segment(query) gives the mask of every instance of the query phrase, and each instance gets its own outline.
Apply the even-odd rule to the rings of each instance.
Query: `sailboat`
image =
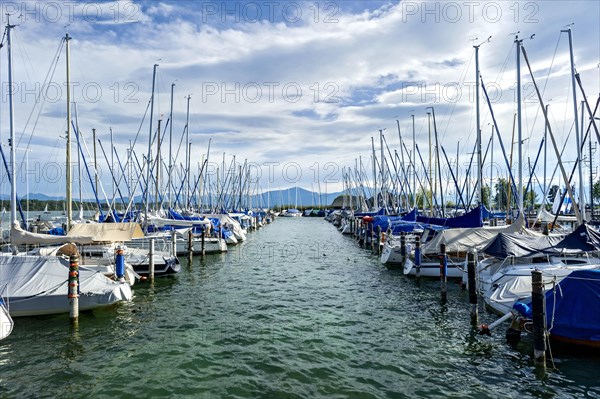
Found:
[[[15,138],[13,100],[12,89],[9,93],[10,136],[11,140],[10,152],[11,166],[8,171],[11,188],[11,230],[10,239],[13,252],[17,253],[17,245],[22,243],[53,244],[69,242],[60,249],[62,256],[37,256],[18,254],[0,254],[0,297],[6,298],[7,308],[10,316],[24,316],[66,313],[70,310],[68,292],[69,260],[65,257],[77,252],[74,244],[89,244],[93,237],[61,237],[30,233],[21,229],[16,210],[17,202],[15,174]],[[79,269],[80,292],[79,297],[79,309],[84,310],[108,306],[119,302],[131,300],[132,292],[129,284],[116,282],[92,270],[83,267]],[[12,64],[11,31],[15,26],[7,22],[6,29],[8,60],[8,84],[12,88]],[[68,60],[68,45],[69,37],[65,37]]]

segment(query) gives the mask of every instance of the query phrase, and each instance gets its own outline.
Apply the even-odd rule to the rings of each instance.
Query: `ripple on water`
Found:
[[[465,293],[450,284],[447,304],[441,304],[438,281],[417,281],[382,266],[374,255],[357,247],[354,240],[340,235],[335,228],[320,219],[280,220],[254,233],[227,254],[193,258],[191,263],[182,258],[182,272],[174,277],[136,286],[134,302],[106,310],[82,314],[78,333],[72,333],[67,316],[17,319],[13,334],[0,343],[0,397],[102,397],[361,398],[449,397],[482,398],[515,397],[600,397],[598,359],[559,356],[556,360],[558,369],[543,380],[535,380],[531,355],[531,342],[524,342],[516,349],[505,346],[501,332],[491,337],[480,337],[471,331]],[[487,322],[495,318],[482,311],[481,318]]]

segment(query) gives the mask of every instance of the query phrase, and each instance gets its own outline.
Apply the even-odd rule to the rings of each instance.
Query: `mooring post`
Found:
[[[205,236],[206,232],[204,228],[201,234],[201,255],[204,256],[205,254]]]
[[[537,365],[545,368],[546,364],[546,307],[542,272],[539,270],[532,270],[532,314],[533,328],[534,350],[534,360]]]
[[[476,326],[478,325],[478,311],[477,304],[478,300],[477,296],[476,277],[476,254],[473,252],[468,252],[467,257],[468,288],[470,308],[471,323]]]
[[[369,236],[370,240],[371,250],[372,252],[374,250],[375,240],[373,236],[374,234],[374,227],[372,222],[370,223],[369,224],[369,228],[370,232]]]
[[[401,232],[400,235],[400,243],[401,261],[402,265],[404,265],[406,258],[406,234],[405,232]]]
[[[188,254],[191,255],[193,251],[193,233],[191,227],[190,230],[188,232]]]
[[[125,273],[125,263],[124,248],[120,245],[118,245],[116,249],[115,262],[115,273],[116,277],[119,282],[123,282],[125,281],[124,277]]]
[[[78,301],[79,297],[79,257],[77,253],[70,255],[68,286],[69,312],[70,319],[73,324],[78,324],[79,309],[79,305]]]
[[[416,277],[420,279],[421,269],[422,256],[421,251],[421,238],[418,234],[415,238],[415,246],[414,263],[416,270]]]
[[[382,235],[381,226],[378,226],[377,231],[377,253],[380,254],[381,252],[382,239]]]
[[[154,280],[155,268],[154,260],[155,244],[155,239],[151,237],[149,245],[149,277],[151,282],[155,281]]]
[[[439,257],[440,265],[440,282],[441,296],[444,301],[447,299],[447,266],[446,245],[444,244],[440,244],[440,253]]]
[[[176,231],[174,228],[171,233],[171,248],[172,256],[176,257],[177,255],[177,236]]]

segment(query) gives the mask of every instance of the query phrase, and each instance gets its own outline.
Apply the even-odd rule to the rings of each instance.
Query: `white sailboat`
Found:
[[[0,259],[0,296],[6,298],[9,316],[21,316],[40,315],[69,312],[68,284],[69,268],[69,261],[63,257],[53,256],[36,256],[1,254]],[[79,299],[79,309],[84,310],[113,305],[118,302],[131,300],[132,292],[129,284],[112,281],[100,273],[82,267],[79,271],[80,294]],[[9,173],[11,188],[11,230],[10,239],[13,252],[17,253],[17,244],[54,244],[68,242],[81,244],[93,241],[91,237],[61,237],[29,233],[21,229],[17,217],[16,209],[15,154],[15,138],[12,89],[9,93],[9,113],[11,145],[10,150],[11,166]],[[11,31],[15,26],[7,23],[6,30],[8,53],[8,65],[9,87],[12,87],[12,68]],[[73,251],[74,245],[69,244],[64,247],[63,253],[67,255]],[[68,53],[68,34],[65,38]]]

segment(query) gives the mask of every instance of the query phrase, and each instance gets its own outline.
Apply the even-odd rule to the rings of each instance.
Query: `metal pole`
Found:
[[[151,282],[155,281],[154,280],[155,270],[154,256],[155,248],[155,239],[151,237],[150,241],[149,250],[149,277]]]

